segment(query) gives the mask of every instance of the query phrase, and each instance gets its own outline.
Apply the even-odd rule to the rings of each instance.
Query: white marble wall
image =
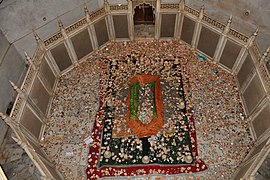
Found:
[[[232,27],[239,31],[248,35],[252,34],[258,26],[260,30],[257,41],[259,48],[262,53],[270,44],[270,25],[269,21],[270,11],[270,5],[269,0],[228,0],[224,1],[214,0],[186,0],[186,4],[187,4],[198,9],[203,5],[205,6],[205,13],[214,18],[224,23],[225,23],[231,14],[233,15],[233,20]],[[248,9],[250,13],[249,16],[246,16],[245,13]]]
[[[6,112],[7,107],[10,101],[12,101],[15,97],[15,93],[12,88],[9,82],[9,80],[11,80],[16,83],[20,85],[20,80],[22,76],[25,66],[21,56],[18,53],[15,47],[9,43],[7,39],[4,36],[0,30],[0,98],[0,111],[2,112]],[[0,148],[2,144],[7,130],[7,126],[1,118],[0,121]]]
[[[1,29],[9,42],[13,43],[20,54],[23,55],[24,50],[28,52],[28,54],[32,56],[34,54],[36,47],[33,36],[32,29],[35,29],[43,40],[59,30],[57,22],[58,19],[61,19],[64,25],[67,26],[83,17],[84,15],[84,0],[55,0],[45,1],[41,0],[37,1],[33,0],[26,1],[22,0],[4,1],[0,6],[0,25]],[[94,11],[98,9],[103,6],[103,0],[87,0],[87,5],[90,12]]]
[[[57,19],[58,17],[63,20],[64,25],[68,25],[72,23],[83,16],[83,6],[84,0],[80,0],[76,1],[72,0],[59,0],[43,1],[41,0],[37,1],[31,0],[27,1],[21,0],[11,0],[5,1],[0,5],[0,26],[10,43],[14,43],[19,52],[22,53],[23,49],[27,50],[30,55],[34,53],[35,47],[28,42],[33,40],[31,30],[36,28],[43,38],[47,37],[58,30]],[[225,23],[231,14],[233,15],[233,22],[232,27],[249,35],[254,31],[258,25],[260,28],[260,32],[257,41],[261,50],[264,51],[270,43],[270,25],[268,19],[270,15],[270,5],[267,0],[229,0],[225,1],[211,0],[186,0],[186,4],[190,5],[198,9],[203,5],[205,5],[205,12],[209,15]],[[103,6],[103,0],[87,0],[88,7],[91,12]],[[126,4],[127,0],[109,0],[109,3],[114,4]],[[171,2],[176,3],[180,0],[164,0],[161,2]],[[245,16],[246,9],[250,11],[249,16]],[[42,20],[45,16],[46,20]]]

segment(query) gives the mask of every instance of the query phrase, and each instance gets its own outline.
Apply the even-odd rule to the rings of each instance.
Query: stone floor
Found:
[[[135,37],[140,38],[154,38],[155,30],[155,25],[146,25],[140,24],[142,25],[135,25],[134,27],[134,31]]]
[[[6,175],[9,180],[41,180],[40,176],[41,176],[38,170],[24,150],[10,137],[13,135],[11,129],[9,129],[7,136],[7,140],[4,148],[2,152],[0,152],[1,156],[1,160],[0,164],[1,164]]]
[[[241,162],[249,150],[252,142],[247,126],[247,122],[245,118],[236,85],[234,77],[220,68],[214,63],[207,59],[205,60],[197,59],[198,55],[191,51],[184,45],[178,42],[167,41],[163,42],[149,42],[110,43],[102,50],[91,56],[88,60],[61,77],[54,98],[42,145],[53,161],[55,165],[64,175],[66,179],[86,179],[85,169],[87,168],[87,162],[92,129],[99,103],[99,92],[100,84],[99,73],[104,73],[105,59],[110,61],[115,58],[120,59],[132,51],[134,51],[139,54],[145,54],[146,60],[150,60],[154,57],[166,58],[170,58],[175,54],[181,55],[181,52],[190,53],[190,58],[185,60],[187,71],[182,73],[189,79],[190,84],[183,87],[189,89],[187,96],[189,97],[193,110],[197,135],[199,158],[203,160],[208,167],[208,170],[198,173],[190,174],[183,174],[176,176],[146,175],[130,178],[131,179],[229,179],[236,168]],[[117,177],[117,179],[126,179],[126,177]]]

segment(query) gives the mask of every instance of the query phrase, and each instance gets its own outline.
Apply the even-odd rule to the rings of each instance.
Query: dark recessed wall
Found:
[[[160,37],[174,37],[175,22],[176,18],[176,14],[162,14],[161,17],[161,33]]]
[[[184,17],[182,29],[181,35],[181,39],[187,43],[191,45],[193,37],[194,30],[195,26],[195,22],[189,18],[185,17]]]
[[[243,85],[250,73],[255,67],[252,59],[251,58],[251,57],[248,53],[248,55],[240,69],[237,75],[237,77],[240,87],[244,86]]]
[[[71,40],[75,51],[78,59],[79,60],[87,55],[91,52],[93,51],[93,49],[90,38],[89,34],[87,29],[86,29],[72,37]]]
[[[104,44],[108,41],[109,41],[108,33],[105,19],[104,17],[103,19],[94,24],[94,26],[95,30],[98,43],[99,47],[100,46]]]
[[[235,43],[229,40],[226,43],[225,47],[222,54],[220,61],[220,63],[224,65],[230,69],[232,69],[238,56],[241,49],[241,47]]]
[[[26,106],[21,119],[21,123],[34,137],[39,138],[39,135],[42,127],[42,123],[34,114],[30,109]]]
[[[264,108],[254,120],[252,123],[256,134],[258,138],[260,136],[269,129],[270,125],[270,106],[268,102],[268,105],[265,107]]]
[[[54,74],[53,73],[53,72],[45,59],[43,57],[40,69],[40,72],[43,77],[46,81],[46,82],[50,87],[52,89],[54,85],[55,81],[55,79],[56,79]]]
[[[218,34],[203,26],[202,27],[199,41],[198,46],[197,48],[201,51],[208,55],[208,56],[213,57],[219,40],[219,36]]]
[[[49,104],[50,96],[49,94],[42,84],[38,78],[36,78],[33,85],[31,92],[30,91],[30,96],[33,101],[44,115],[46,114],[47,108]]]
[[[247,107],[248,112],[249,114],[253,111],[256,106],[262,99],[265,94],[261,81],[258,76],[257,73],[254,78],[252,80],[243,94],[245,103]]]
[[[56,47],[52,49],[51,50],[52,55],[54,58],[60,70],[61,71],[65,70],[67,68],[71,65],[72,65],[72,62],[69,56],[66,48],[64,44],[65,43],[62,43]]]
[[[128,26],[127,15],[113,15],[113,19],[115,32],[116,38],[129,38],[128,30]]]

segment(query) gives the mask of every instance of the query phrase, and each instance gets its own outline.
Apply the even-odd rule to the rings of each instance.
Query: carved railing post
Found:
[[[160,37],[161,21],[160,14],[160,10],[161,2],[162,1],[158,0],[156,2],[156,10],[155,19],[156,17],[155,22],[155,38],[157,41]]]
[[[26,102],[28,99],[28,95],[14,83],[10,80],[9,81],[10,83],[14,90],[15,90],[25,103],[26,103]]]
[[[33,31],[34,37],[38,47],[39,48],[44,51],[48,50],[47,49],[44,43],[40,37],[38,35],[34,29],[31,31]]]
[[[220,59],[226,44],[227,40],[227,36],[230,30],[231,25],[232,21],[232,15],[231,15],[228,20],[227,23],[227,25],[226,25],[220,38],[213,58],[214,61],[219,62]]]
[[[61,20],[59,18],[58,20],[58,24],[60,31],[62,35],[65,39],[68,38],[65,28]]]
[[[108,0],[104,0],[104,4],[105,12],[107,12],[107,14],[110,10],[110,6]]]
[[[48,50],[45,45],[43,41],[38,35],[33,28],[33,32],[37,45],[38,45],[38,49],[39,47],[45,54],[45,55],[49,60],[49,62],[53,68],[52,70],[54,71],[57,77],[57,79],[60,75],[60,71],[53,58],[51,54],[47,52],[49,51]],[[41,62],[42,61],[38,62],[41,63]],[[34,62],[33,63],[34,65]]]
[[[267,58],[270,51],[270,46],[269,46],[262,55],[260,59],[256,63],[256,68],[258,72],[259,76],[261,79],[263,83],[263,87],[264,87],[267,94],[268,99],[270,100],[270,73],[267,68],[267,62],[270,60]]]
[[[260,65],[261,63],[265,63],[269,60],[265,58],[267,58],[270,51],[270,45],[263,54],[259,60]]]
[[[32,59],[25,50],[24,52],[26,63],[30,66],[28,67],[32,67],[35,71],[38,69],[37,67],[32,60]]]
[[[23,91],[19,88],[17,88],[19,87],[14,84],[16,83],[13,83],[10,79],[9,81],[10,83],[13,88],[18,94],[23,95],[24,95]]]
[[[66,30],[61,20],[59,18],[58,22],[58,26],[59,24],[60,31],[64,39],[66,46],[68,52],[71,58],[71,60],[73,64],[78,65],[78,61],[77,56],[74,49],[73,45],[66,32]]]
[[[91,21],[89,11],[86,4],[84,6],[84,11],[87,23],[90,24],[93,22]]]
[[[194,48],[197,48],[198,42],[199,42],[200,34],[202,26],[202,24],[201,23],[203,18],[204,12],[205,7],[203,5],[200,9],[199,16],[196,22],[194,33],[191,45],[193,49]]]
[[[18,130],[19,126],[19,123],[15,120],[11,118],[6,116],[6,115],[1,112],[0,111],[0,116],[4,121],[4,122],[12,128]]]
[[[203,18],[204,14],[205,6],[203,5],[200,9],[198,21],[201,22]]]
[[[31,66],[33,63],[31,57],[26,53],[28,52],[24,51],[25,58],[24,58],[26,65]]]
[[[133,41],[134,39],[134,26],[133,11],[132,0],[128,0],[128,20],[129,34],[130,40]]]
[[[175,39],[179,40],[181,35],[183,23],[184,18],[184,14],[185,0],[180,0],[179,5],[179,7],[177,15],[176,24]]]
[[[253,45],[253,44],[258,34],[259,28],[257,28],[253,34],[252,34],[248,40],[248,41],[245,46],[247,50],[249,48]]]
[[[105,15],[105,19],[107,26],[109,38],[110,40],[115,39],[115,33],[113,19],[111,14],[110,7],[108,0],[104,0],[104,5],[105,11],[107,15],[106,17]]]
[[[224,37],[225,35],[226,37],[229,32],[231,27],[232,19],[232,14],[231,14],[227,22],[227,24],[224,29],[223,33]]]
[[[182,14],[184,12],[185,4],[185,0],[180,0],[179,5],[179,10]]]
[[[87,28],[89,33],[93,49],[93,50],[97,50],[99,46],[98,47],[98,43],[95,30],[94,26],[91,19],[89,11],[87,7],[86,2],[84,6],[84,11],[87,23],[88,23],[88,28]]]

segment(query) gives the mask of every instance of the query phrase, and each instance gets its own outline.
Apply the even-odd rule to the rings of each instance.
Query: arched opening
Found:
[[[145,38],[149,37],[153,37],[154,35],[155,15],[155,8],[150,4],[145,3],[141,3],[134,8],[134,30],[135,36],[139,37],[143,37]]]
[[[149,4],[141,3],[143,4],[138,5],[134,10],[135,14],[134,15],[134,24],[137,25],[141,24],[148,25],[154,25],[155,21],[154,20],[154,8]]]

